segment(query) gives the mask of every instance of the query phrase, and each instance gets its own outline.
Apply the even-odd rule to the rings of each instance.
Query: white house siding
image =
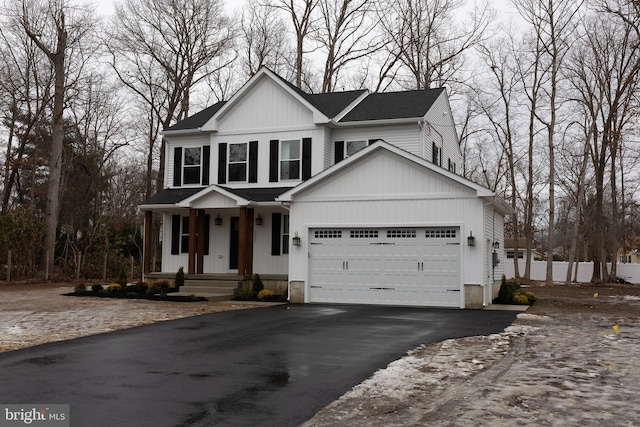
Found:
[[[295,97],[274,81],[269,78],[263,77],[260,81],[239,99],[230,110],[225,112],[223,116],[219,118],[218,131],[223,132],[241,129],[245,130],[284,129],[309,125],[313,124],[313,114],[311,110],[303,106]]]
[[[488,280],[486,284],[499,282],[504,272],[504,251],[502,247],[504,243],[504,217],[496,211],[491,205],[486,205],[484,211],[484,241],[488,251],[488,259],[486,276]],[[498,242],[501,246],[495,250],[498,255],[499,264],[494,269],[492,265],[493,242]]]
[[[289,267],[289,281],[304,281],[309,286],[308,258],[309,246],[309,230],[313,228],[384,227],[460,227],[460,256],[462,268],[460,275],[460,289],[463,296],[463,283],[483,284],[484,258],[482,246],[470,247],[466,245],[466,237],[472,229],[481,239],[483,232],[483,204],[477,199],[475,191],[459,183],[390,153],[380,153],[361,162],[355,162],[324,182],[320,182],[295,196],[291,208],[291,234],[297,232],[302,239],[301,246],[292,248]]]
[[[209,250],[209,254],[204,256],[204,273],[234,273],[238,271],[229,269],[230,255],[230,231],[231,217],[238,216],[238,209],[218,209],[205,211],[211,216]],[[263,219],[263,226],[254,226],[254,262],[253,269],[255,273],[264,274],[286,274],[288,266],[288,255],[271,256],[271,214],[276,211],[286,213],[280,208],[261,207],[254,210],[254,217],[260,215]],[[186,210],[164,213],[162,230],[163,242],[162,272],[176,272],[182,265],[186,272],[188,264],[188,254],[171,255],[170,251],[172,231],[172,214],[189,215]],[[218,226],[214,225],[214,220],[218,215],[222,220],[222,225]]]
[[[447,159],[451,159],[456,165],[457,172],[460,173],[462,166],[462,154],[459,145],[458,136],[455,127],[446,91],[444,91],[438,98],[426,114],[425,119],[442,137],[445,142],[442,155],[442,166],[447,169]],[[431,161],[431,150],[429,147],[429,153],[425,153],[425,158]]]
[[[210,144],[210,139],[208,135],[204,134],[193,134],[189,135],[176,135],[167,137],[167,142],[165,148],[166,161],[165,162],[166,168],[164,180],[164,188],[168,188],[173,186],[174,166],[174,161],[175,147],[200,147]],[[213,173],[210,170],[210,175]]]
[[[212,176],[210,182],[217,183],[217,176],[219,156],[218,147],[218,143],[246,143],[252,141],[258,141],[258,182],[249,184],[240,182],[228,182],[224,185],[230,187],[262,187],[275,186],[277,187],[289,185],[294,186],[302,180],[289,181],[269,182],[269,166],[270,144],[270,140],[286,140],[308,138],[312,138],[312,176],[324,170],[325,133],[322,128],[314,127],[315,128],[288,131],[284,132],[266,132],[259,133],[237,132],[227,132],[220,134],[213,134],[211,137],[211,164]]]
[[[415,123],[380,127],[373,126],[361,127],[350,127],[346,128],[342,127],[335,129],[331,138],[329,158],[330,164],[334,163],[335,155],[335,141],[350,141],[380,139],[411,153],[421,157],[420,134],[420,128],[416,119]]]

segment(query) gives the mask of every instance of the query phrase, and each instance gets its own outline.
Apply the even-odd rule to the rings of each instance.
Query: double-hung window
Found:
[[[191,147],[184,149],[183,178],[184,184],[200,184],[201,182],[202,147]]]
[[[300,140],[282,140],[280,147],[280,180],[295,180],[300,179],[301,157],[301,148]]]
[[[248,154],[247,143],[233,143],[229,145],[228,172],[228,180],[236,182],[247,182],[247,169]]]

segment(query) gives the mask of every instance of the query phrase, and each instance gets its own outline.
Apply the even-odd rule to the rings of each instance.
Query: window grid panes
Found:
[[[457,230],[455,229],[447,229],[444,228],[440,229],[427,229],[426,232],[425,237],[428,238],[456,238],[457,236]]]
[[[280,180],[287,180],[300,179],[301,152],[300,147],[300,140],[291,140],[287,141],[281,141],[280,154]]]
[[[417,237],[416,230],[402,229],[396,229],[394,230],[387,230],[387,238],[415,238]]]
[[[350,238],[378,238],[378,230],[350,230]]]
[[[229,177],[229,181],[242,182],[247,180],[247,143],[235,143],[233,144],[229,144],[229,157],[228,161]]]
[[[315,230],[314,232],[314,236],[316,239],[333,238],[341,238],[342,236],[342,231],[340,230]]]
[[[183,176],[183,180],[184,184],[201,184],[201,159],[202,147],[191,147],[184,149]]]

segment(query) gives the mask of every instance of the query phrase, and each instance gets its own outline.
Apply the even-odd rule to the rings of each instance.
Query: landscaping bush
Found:
[[[529,300],[526,295],[521,293],[518,293],[513,296],[512,301],[513,304],[522,305],[527,305],[529,304]]]
[[[122,291],[123,287],[118,283],[112,283],[107,286],[107,291],[111,293],[120,292]]]
[[[184,273],[183,267],[180,267],[177,273],[176,274],[174,283],[176,288],[179,288],[184,285],[185,276]]]
[[[78,293],[82,292],[86,292],[86,285],[84,284],[79,284],[74,287],[74,292],[78,292]]]
[[[148,291],[149,285],[145,282],[141,281],[137,281],[135,285],[139,288],[139,292],[144,293]]]
[[[255,274],[253,279],[253,283],[252,287],[253,295],[251,296],[258,296],[258,295],[264,288],[263,282],[258,274]]]
[[[234,291],[235,297],[235,299],[239,300],[244,301],[250,300],[254,298],[254,294],[250,291],[242,289],[237,289]]]
[[[267,289],[262,289],[257,295],[258,299],[262,301],[266,301],[272,299],[275,295],[276,294],[272,291]]]
[[[91,286],[91,288],[94,292],[98,292],[103,290],[103,286],[100,284],[95,284]]]
[[[503,275],[501,284],[498,295],[498,303],[505,304],[513,304],[513,298],[516,292],[520,287],[519,283],[509,281],[509,283]]]
[[[123,268],[120,269],[119,278],[117,282],[119,284],[123,287],[125,287],[127,283],[127,279],[126,274]]]

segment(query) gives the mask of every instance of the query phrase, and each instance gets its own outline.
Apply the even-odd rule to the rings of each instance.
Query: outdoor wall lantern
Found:
[[[468,246],[472,247],[475,246],[475,237],[473,236],[471,231],[470,230],[470,235],[468,236],[467,241]]]
[[[494,241],[493,246],[494,249],[499,249],[500,245],[498,241]]]
[[[221,226],[222,224],[222,218],[218,215],[217,215],[214,221],[215,225],[217,226]]]
[[[295,236],[292,238],[292,242],[293,246],[300,246],[301,244],[301,239],[298,234],[298,232],[295,232]]]
[[[256,219],[256,225],[258,226],[262,226],[263,224],[263,220],[261,216],[258,216]]]

